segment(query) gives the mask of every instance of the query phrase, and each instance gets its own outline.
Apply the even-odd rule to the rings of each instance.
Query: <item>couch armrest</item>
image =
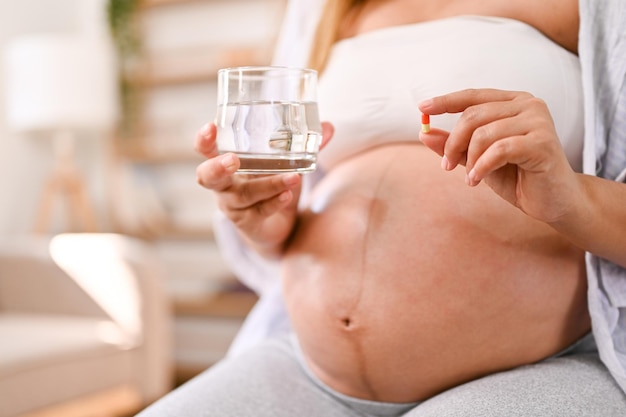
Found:
[[[173,347],[171,306],[165,287],[165,269],[158,259],[156,252],[149,243],[131,237],[115,234],[73,234],[67,233],[55,236],[50,243],[50,253],[55,262],[73,278],[102,308],[111,317],[126,331],[137,336],[141,339],[139,370],[142,380],[143,393],[146,401],[151,401],[161,396],[171,388]]]
[[[105,311],[73,280],[57,265],[51,257],[49,252],[50,238],[42,236],[23,236],[0,241],[0,310],[15,313],[50,314],[62,314],[88,316],[107,318]]]
[[[114,320],[125,334],[135,341],[137,359],[134,363],[146,402],[163,395],[171,386],[172,376],[172,327],[169,301],[165,289],[164,269],[149,243],[122,235],[103,233],[63,233],[52,238],[32,237],[0,242],[0,311],[96,316]]]

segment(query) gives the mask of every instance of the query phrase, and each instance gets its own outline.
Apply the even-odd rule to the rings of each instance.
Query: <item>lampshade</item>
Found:
[[[7,98],[8,125],[16,131],[85,130],[98,130],[111,128],[118,117],[117,83],[114,57],[106,39],[68,34],[39,34],[14,39],[8,44],[6,56]]]

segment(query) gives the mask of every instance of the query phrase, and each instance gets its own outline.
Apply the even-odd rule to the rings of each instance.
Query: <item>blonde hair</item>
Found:
[[[325,67],[331,49],[334,43],[338,40],[342,24],[353,9],[364,2],[364,0],[327,0],[321,15],[320,20],[314,38],[308,65],[308,67],[317,70],[320,74]]]

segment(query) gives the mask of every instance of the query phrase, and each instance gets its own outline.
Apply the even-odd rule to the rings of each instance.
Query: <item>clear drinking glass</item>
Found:
[[[242,67],[219,69],[218,74],[218,90],[216,123],[217,127],[217,145],[220,153],[235,152],[241,160],[240,173],[252,173],[309,172],[315,170],[317,155],[322,136],[317,104],[317,72],[310,69],[266,66],[268,67]]]

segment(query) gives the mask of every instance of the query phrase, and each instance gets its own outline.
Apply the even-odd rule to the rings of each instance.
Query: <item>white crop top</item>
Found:
[[[507,18],[475,16],[460,16],[426,22],[380,29],[342,40],[334,45],[326,68],[319,80],[319,107],[321,119],[332,123],[335,127],[334,138],[320,154],[318,161],[321,169],[326,170],[354,153],[384,142],[417,141],[420,128],[420,114],[416,104],[423,99],[466,88],[493,88],[509,90],[527,91],[546,101],[554,120],[556,129],[571,165],[578,172],[582,167],[583,121],[582,90],[578,57],[564,49],[527,24]],[[460,115],[431,116],[431,126],[447,130],[451,129]]]

